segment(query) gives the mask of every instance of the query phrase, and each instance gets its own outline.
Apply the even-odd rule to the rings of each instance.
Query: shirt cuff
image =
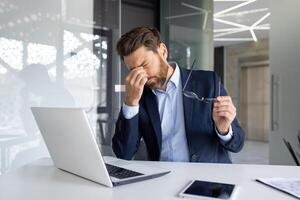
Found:
[[[133,118],[137,113],[138,115],[139,109],[139,105],[135,106],[129,106],[124,103],[123,104],[122,109],[123,115],[125,119],[129,119]]]
[[[215,130],[220,139],[221,139],[225,142],[228,142],[233,136],[232,126],[230,125],[228,133],[225,135],[221,135],[218,131],[216,127],[215,125]]]

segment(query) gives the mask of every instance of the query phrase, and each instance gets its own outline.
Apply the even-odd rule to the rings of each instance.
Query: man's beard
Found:
[[[165,84],[166,80],[166,78],[164,77],[160,77],[154,76],[156,77],[151,77],[147,83],[145,84],[148,88],[152,89],[156,89],[160,88]]]
[[[168,71],[168,66],[163,66],[165,65],[161,64],[159,74],[155,76],[151,77],[149,77],[149,79],[146,83],[145,85],[149,88],[152,89],[157,89],[162,88],[163,85],[166,84]]]

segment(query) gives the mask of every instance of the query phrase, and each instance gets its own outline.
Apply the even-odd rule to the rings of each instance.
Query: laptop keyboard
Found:
[[[112,165],[108,164],[105,164],[108,172],[110,176],[120,179],[122,179],[138,176],[143,175],[143,174],[126,169]]]

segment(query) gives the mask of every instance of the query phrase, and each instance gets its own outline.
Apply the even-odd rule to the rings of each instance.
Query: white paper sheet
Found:
[[[300,178],[258,178],[260,179],[256,179],[256,181],[260,182],[272,187],[289,194],[300,199]]]

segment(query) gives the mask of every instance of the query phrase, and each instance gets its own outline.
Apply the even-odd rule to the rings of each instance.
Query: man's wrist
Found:
[[[129,106],[134,107],[139,105],[139,102],[138,101],[134,102],[136,101],[129,101],[125,99],[124,102],[127,106]]]
[[[217,132],[221,135],[227,135],[228,134],[230,130],[230,126],[226,129],[227,128],[219,129],[216,125]]]
[[[130,119],[134,117],[139,111],[139,104],[136,106],[131,106],[127,105],[124,101],[122,108],[123,115],[125,118],[126,119]]]
[[[128,106],[138,106],[139,105],[139,101],[136,101],[129,98],[126,98],[126,95],[125,98],[124,103]]]
[[[217,128],[215,125],[215,130],[219,138],[223,140],[225,142],[230,141],[233,136],[232,126],[230,125],[228,133],[227,133],[224,135],[223,135],[219,133]]]

